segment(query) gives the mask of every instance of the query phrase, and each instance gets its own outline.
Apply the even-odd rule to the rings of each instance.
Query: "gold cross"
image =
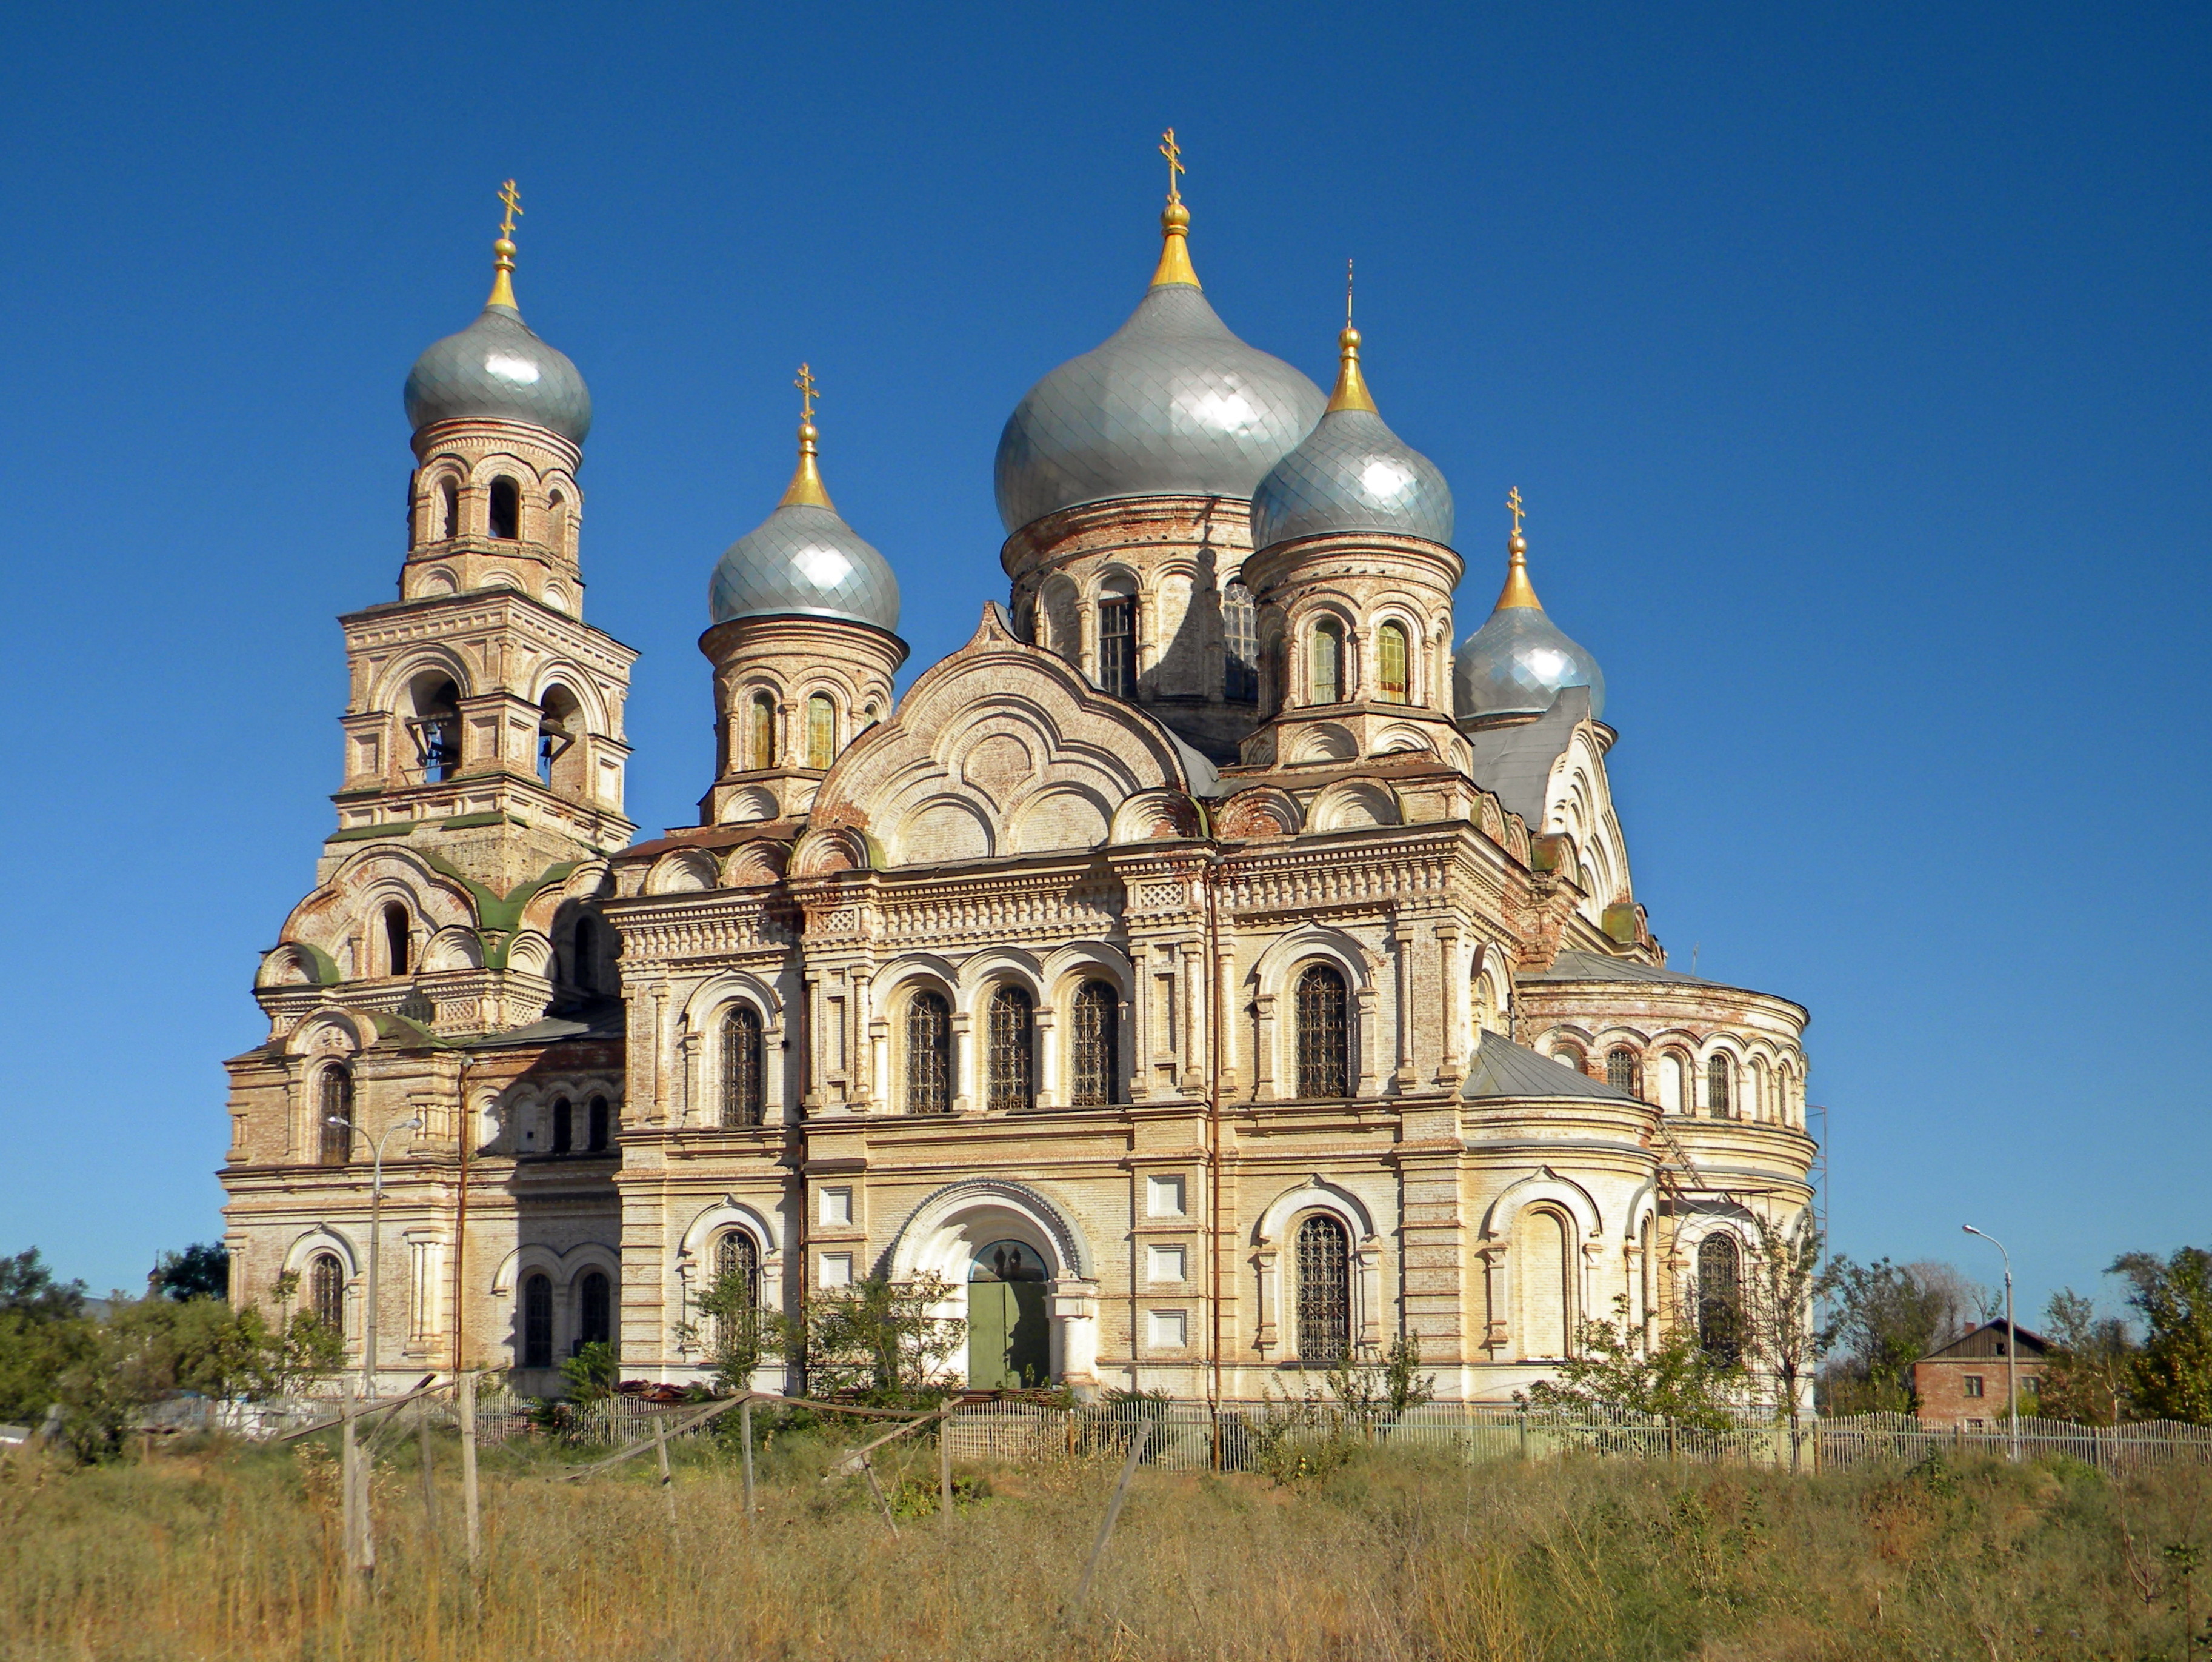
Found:
[[[802,362],[793,385],[803,392],[803,420],[811,423],[817,396],[816,383],[809,365]]]
[[[1169,161],[1170,185],[1168,199],[1172,204],[1180,202],[1178,176],[1188,171],[1180,161],[1180,148],[1176,142],[1174,131],[1171,127],[1164,133],[1160,152]]]
[[[1524,510],[1522,498],[1516,485],[1509,491],[1508,504],[1513,516],[1515,534],[1520,534]]]
[[[501,237],[511,240],[514,219],[522,213],[520,204],[516,181],[511,178],[504,183],[497,195],[507,209],[501,229]]]
[[[1346,303],[1346,327],[1352,326],[1352,321],[1353,274],[1353,260],[1347,258]]]

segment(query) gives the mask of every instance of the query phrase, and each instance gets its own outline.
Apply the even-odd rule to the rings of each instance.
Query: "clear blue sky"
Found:
[[[337,612],[393,596],[410,457],[398,391],[413,356],[481,305],[500,179],[522,181],[521,304],[587,375],[599,411],[583,473],[589,616],[638,648],[629,808],[647,831],[691,821],[711,764],[708,679],[696,647],[712,561],[770,507],[787,473],[796,362],[820,374],[825,471],[842,509],[900,569],[915,668],[956,646],[1002,586],[989,470],[1000,423],[1031,380],[1119,325],[1150,271],[1167,124],[1186,144],[1196,264],[1231,327],[1326,378],[1347,255],[1358,257],[1370,379],[1389,420],[1443,467],[1461,501],[1462,633],[1480,623],[1499,579],[1507,486],[1524,491],[1539,592],[1608,673],[1614,782],[1642,898],[1676,962],[1808,1003],[1813,1098],[1831,1106],[1833,1237],[1853,1255],[1942,1256],[1995,1279],[1962,1218],[2009,1240],[2030,1306],[2125,1250],[2212,1243],[2206,1074],[2208,374],[2212,14],[2201,6],[1575,8],[115,7],[12,7],[0,22],[0,766],[16,850],[0,1013],[0,1251],[36,1243],[63,1273],[131,1285],[159,1249],[218,1235],[225,1057],[264,1036],[248,987],[331,826],[344,679]]]

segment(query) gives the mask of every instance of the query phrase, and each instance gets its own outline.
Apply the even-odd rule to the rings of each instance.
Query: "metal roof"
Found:
[[[1474,1064],[1461,1093],[1466,1100],[1584,1098],[1640,1105],[1640,1099],[1486,1029],[1480,1034]]]

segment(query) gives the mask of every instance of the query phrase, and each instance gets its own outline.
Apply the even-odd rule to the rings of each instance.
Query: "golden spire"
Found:
[[[1359,361],[1360,335],[1352,324],[1352,261],[1347,260],[1346,325],[1340,336],[1340,364],[1339,375],[1325,414],[1345,411],[1361,411],[1379,414],[1364,380]]]
[[[1520,525],[1525,510],[1516,485],[1510,490],[1507,502],[1515,523],[1508,544],[1510,557],[1509,574],[1494,610],[1523,607],[1541,610],[1540,602],[1528,578],[1526,568],[1526,541]]]
[[[808,506],[835,511],[818,468],[817,442],[819,435],[812,421],[817,387],[809,365],[802,362],[793,385],[802,392],[802,421],[798,429],[799,454],[798,466],[778,507]]]
[[[514,219],[522,213],[515,180],[506,180],[497,195],[507,210],[495,246],[495,276],[487,306],[501,306],[518,310],[512,280],[516,247],[512,237]]]
[[[1159,152],[1168,160],[1170,184],[1167,203],[1161,217],[1164,245],[1150,287],[1156,288],[1174,283],[1201,288],[1188,255],[1187,236],[1190,216],[1180,197],[1179,175],[1187,171],[1180,160],[1181,150],[1172,127],[1164,133]]]

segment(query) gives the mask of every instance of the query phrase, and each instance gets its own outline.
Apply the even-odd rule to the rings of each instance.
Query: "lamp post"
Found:
[[[377,1346],[380,1257],[381,1161],[385,1145],[394,1134],[422,1129],[423,1121],[419,1115],[392,1125],[374,1142],[371,1233],[362,1369],[365,1394],[376,1395]],[[352,1121],[332,1116],[328,1123],[351,1130],[356,1129]]]
[[[2008,1395],[2008,1458],[2015,1464],[2019,1457],[2017,1417],[2017,1343],[2014,1312],[2014,1288],[2008,1252],[1996,1239],[1970,1224],[1962,1225],[1963,1232],[1984,1239],[1998,1248],[2003,1260],[2007,1339],[2006,1347]]]

